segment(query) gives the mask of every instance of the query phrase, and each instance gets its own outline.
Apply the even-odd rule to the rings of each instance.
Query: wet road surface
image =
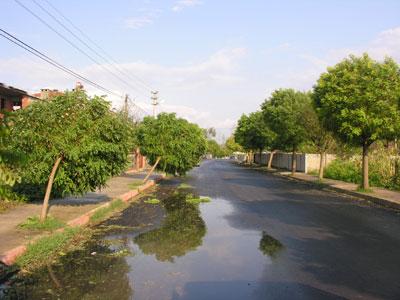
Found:
[[[123,228],[108,231],[89,244],[86,249],[62,257],[60,262],[39,272],[19,285],[26,298],[31,299],[208,299],[400,299],[400,216],[397,212],[373,206],[346,196],[318,189],[306,183],[293,182],[287,179],[238,166],[228,161],[211,160],[204,162],[183,179],[187,187],[178,189],[181,179],[174,179],[163,182],[158,191],[147,197],[160,199],[161,203],[156,205],[140,202],[129,207],[118,217],[106,222],[105,226]],[[197,205],[191,204],[186,200],[198,196],[209,196],[212,202]]]

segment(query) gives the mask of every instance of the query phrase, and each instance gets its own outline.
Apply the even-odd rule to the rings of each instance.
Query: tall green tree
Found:
[[[250,157],[252,157],[253,151],[258,151],[261,153],[266,148],[270,146],[273,142],[275,135],[266,125],[263,118],[262,112],[258,111],[249,114],[248,116],[243,114],[239,120],[234,134],[235,140],[238,144],[242,146],[245,150],[250,152]]]
[[[319,153],[320,157],[320,162],[318,176],[321,181],[324,175],[325,158],[328,150],[332,149],[335,143],[334,139],[331,133],[323,126],[322,122],[318,116],[315,109],[314,105],[310,102],[304,109],[303,125],[306,130],[307,134],[307,142]]]
[[[239,144],[235,142],[235,139],[233,135],[226,140],[225,145],[226,150],[228,154],[232,154],[234,152],[242,152],[243,150],[243,149]]]
[[[110,103],[100,97],[88,97],[82,90],[74,92],[68,92],[49,101],[42,101],[36,102],[25,109],[15,112],[13,123],[10,129],[12,138],[12,147],[26,155],[28,167],[22,172],[22,187],[31,186],[36,186],[42,195],[45,189],[41,220],[43,221],[47,215],[50,196],[54,185],[55,195],[79,195],[106,185],[106,181],[112,176],[120,174],[126,167],[128,154],[132,148],[133,126],[120,114],[110,111]]]
[[[262,110],[266,124],[276,133],[276,138],[275,143],[278,144],[282,151],[292,151],[292,174],[294,174],[296,170],[296,152],[301,144],[307,140],[307,132],[303,121],[305,109],[310,102],[310,97],[309,93],[300,92],[292,89],[280,89],[273,92],[270,98],[265,101],[262,105]]]
[[[17,183],[20,182],[21,178],[19,175],[18,168],[21,164],[23,162],[23,158],[17,150],[10,147],[10,136],[8,123],[13,121],[5,121],[8,119],[5,113],[0,119],[0,201],[3,200],[7,201],[19,199],[18,195],[12,191],[12,187]]]
[[[362,188],[369,189],[368,164],[368,155],[370,147],[375,141],[382,139],[394,139],[399,133],[400,115],[399,111],[400,91],[400,72],[398,64],[392,59],[387,58],[382,62],[378,62],[372,59],[365,53],[362,57],[351,56],[333,67],[329,68],[327,72],[321,75],[314,89],[313,97],[317,111],[323,121],[324,126],[343,141],[349,144],[362,147],[362,178]]]
[[[206,141],[202,129],[196,124],[190,123],[186,120],[181,118],[177,118],[175,114],[161,113],[156,118],[150,117],[145,117],[143,121],[138,128],[136,136],[141,152],[148,158],[150,162],[160,169],[168,173],[176,175],[177,174],[182,175],[192,168],[197,165],[201,157],[206,152]]]

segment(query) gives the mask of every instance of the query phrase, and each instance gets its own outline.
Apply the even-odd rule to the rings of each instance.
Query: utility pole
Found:
[[[159,105],[158,98],[158,91],[151,91],[151,97],[153,108],[153,116],[155,119],[156,115],[156,106]]]
[[[123,111],[126,118],[128,118],[128,101],[129,97],[127,93],[125,96],[124,105]]]

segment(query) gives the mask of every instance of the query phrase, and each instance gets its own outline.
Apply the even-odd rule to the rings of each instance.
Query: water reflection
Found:
[[[141,234],[133,239],[143,253],[149,255],[154,254],[157,260],[173,262],[175,257],[183,256],[187,253],[195,250],[202,244],[202,240],[206,233],[206,226],[200,215],[200,211],[198,205],[190,204],[186,202],[186,194],[183,192],[178,192],[168,197],[162,201],[167,213],[166,217],[161,227]]]
[[[81,298],[88,299],[104,299],[105,293],[108,299],[130,299],[133,293],[128,278],[129,267],[124,258],[117,255],[108,246],[100,244],[92,243],[87,248],[70,253],[62,257],[59,262],[53,265],[49,265],[37,271],[33,274],[14,278],[9,283],[9,287],[3,290],[5,299],[77,299]]]
[[[283,245],[276,239],[269,235],[264,231],[262,233],[262,237],[259,244],[259,249],[263,254],[272,258],[275,258],[278,253],[283,249]]]

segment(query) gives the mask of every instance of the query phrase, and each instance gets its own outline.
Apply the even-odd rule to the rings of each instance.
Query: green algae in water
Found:
[[[145,203],[150,204],[159,204],[160,202],[161,201],[155,198],[151,199],[149,199],[144,201]]]

